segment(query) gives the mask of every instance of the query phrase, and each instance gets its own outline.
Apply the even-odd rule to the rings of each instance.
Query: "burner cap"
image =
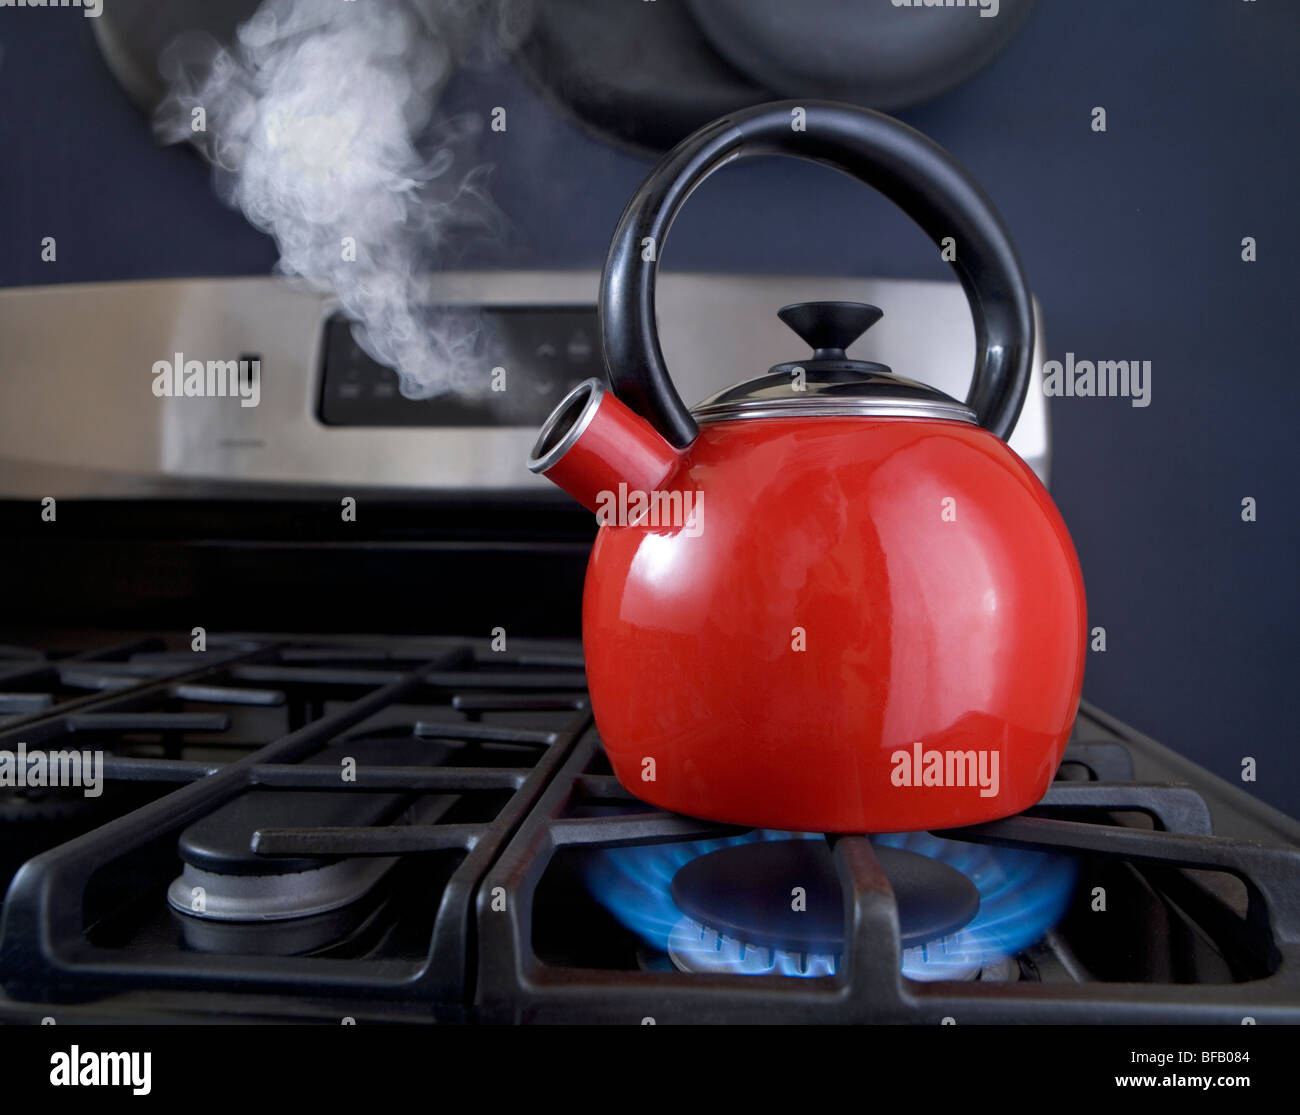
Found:
[[[843,948],[844,901],[829,846],[824,840],[796,839],[738,844],[696,858],[678,870],[671,883],[671,896],[680,910],[701,925],[750,945],[804,952],[839,953]],[[956,869],[924,855],[878,846],[874,851],[897,898],[902,945],[911,946],[938,939],[965,926],[978,912],[981,897],[973,881]],[[805,889],[806,911],[792,909],[794,887]]]

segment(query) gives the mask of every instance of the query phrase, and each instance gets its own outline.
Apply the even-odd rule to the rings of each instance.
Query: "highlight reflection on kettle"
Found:
[[[595,378],[577,386],[546,420],[529,463],[603,518],[585,578],[583,638],[594,717],[614,771],[626,789],[655,805],[699,817],[757,827],[817,832],[876,832],[947,828],[1023,811],[1042,797],[1061,759],[1082,691],[1086,616],[1082,578],[1069,533],[1043,485],[1006,443],[1028,388],[1034,331],[1031,295],[1009,235],[983,191],[940,147],[893,118],[844,104],[791,102],[758,106],[709,124],[669,153],[650,174],[621,217],[603,277],[599,306],[612,394]],[[779,314],[814,350],[810,359],[782,363],[687,410],[672,385],[653,326],[655,272],[667,230],[687,195],[710,173],[733,158],[780,153],[825,163],[876,187],[916,220],[936,244],[948,243],[974,316],[977,354],[972,386],[964,404],[878,364],[848,359],[845,350],[883,311],[851,303],[804,303]]]

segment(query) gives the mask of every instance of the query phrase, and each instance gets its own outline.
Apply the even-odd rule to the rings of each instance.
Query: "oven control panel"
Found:
[[[325,320],[319,417],[327,426],[432,427],[538,426],[573,384],[594,376],[604,377],[595,306],[514,306],[491,307],[456,306],[440,308],[438,314],[464,315],[463,329],[473,330],[478,337],[476,361],[482,365],[484,389],[474,395],[448,394],[412,399],[402,393],[396,373],[368,356],[355,339],[351,322],[338,313]]]
[[[0,377],[0,493],[19,498],[262,493],[325,487],[469,493],[510,491],[566,498],[526,467],[540,425],[572,384],[605,374],[596,311],[601,274],[594,270],[439,272],[415,290],[420,305],[478,331],[469,378],[483,390],[414,400],[402,394],[397,374],[366,356],[331,294],[283,276],[48,285],[0,290],[0,329],[7,362],[25,374]],[[806,352],[775,313],[784,304],[814,300],[869,302],[886,314],[853,348],[856,359],[885,361],[900,374],[964,399],[974,363],[974,333],[969,307],[959,283],[848,277],[669,272],[660,274],[655,295],[660,342],[676,388],[687,406]],[[255,353],[260,367],[258,399],[154,394],[157,361],[231,361]],[[1040,321],[1032,384],[1009,444],[1047,481],[1050,442],[1041,368],[1045,346]],[[492,391],[493,368],[504,368],[506,391]]]

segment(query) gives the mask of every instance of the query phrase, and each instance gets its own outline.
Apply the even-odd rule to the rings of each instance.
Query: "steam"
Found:
[[[440,313],[428,304],[428,272],[468,237],[501,237],[506,223],[486,192],[489,168],[476,160],[472,147],[486,125],[483,116],[441,117],[434,112],[441,89],[457,64],[486,61],[521,37],[529,12],[523,0],[386,0],[382,3],[265,0],[228,49],[206,34],[183,35],[166,51],[160,64],[171,91],[155,116],[155,133],[166,142],[195,141],[214,164],[218,194],[276,240],[281,257],[276,269],[334,292],[354,324],[354,338],[371,357],[397,370],[404,395],[421,398],[451,391],[474,394],[488,386],[477,320],[468,314]]]

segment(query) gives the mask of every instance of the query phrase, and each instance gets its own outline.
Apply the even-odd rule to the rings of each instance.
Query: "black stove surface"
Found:
[[[960,830],[872,837],[752,832],[658,811],[632,798],[613,778],[588,710],[578,644],[513,640],[496,650],[486,640],[240,634],[209,638],[201,653],[179,636],[100,641],[88,635],[0,648],[0,753],[63,762],[63,786],[0,783],[0,1020],[75,1022],[257,1021],[590,1022],[1185,1022],[1300,1021],[1300,826],[1085,704],[1057,779],[1039,806],[1011,819]],[[795,923],[779,908],[807,874],[815,918]]]

